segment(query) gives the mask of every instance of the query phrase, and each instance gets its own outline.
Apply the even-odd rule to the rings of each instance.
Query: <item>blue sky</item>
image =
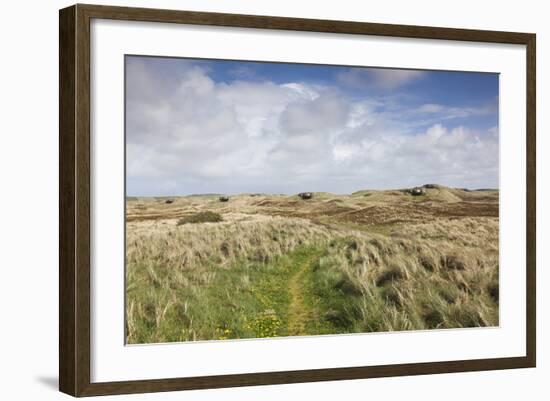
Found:
[[[126,56],[127,195],[182,195],[194,193],[235,193],[248,192],[293,193],[304,191],[323,191],[346,193],[366,188],[399,188],[431,182],[458,187],[498,187],[498,74],[487,73],[405,70],[358,67]]]

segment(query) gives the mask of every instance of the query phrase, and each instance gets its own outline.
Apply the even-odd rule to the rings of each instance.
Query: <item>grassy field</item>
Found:
[[[417,197],[400,190],[359,191],[349,195],[314,193],[313,199],[303,200],[296,196],[252,194],[233,196],[221,203],[216,195],[157,198],[127,198],[126,332],[128,344],[146,343],[405,330],[490,326],[498,325],[498,209],[498,190],[473,191],[435,186]]]

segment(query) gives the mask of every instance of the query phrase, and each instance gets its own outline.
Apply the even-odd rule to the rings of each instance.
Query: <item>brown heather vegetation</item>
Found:
[[[262,337],[489,326],[498,325],[498,191],[469,191],[440,187],[426,189],[426,195],[412,196],[401,191],[360,191],[350,195],[315,193],[313,199],[303,200],[296,196],[245,194],[231,197],[228,202],[219,202],[218,195],[177,197],[169,204],[162,198],[133,198],[127,200],[127,283],[126,328],[128,343],[141,343]]]

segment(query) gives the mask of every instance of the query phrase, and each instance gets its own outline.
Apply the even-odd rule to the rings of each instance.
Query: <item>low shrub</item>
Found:
[[[182,218],[178,221],[177,225],[192,224],[210,222],[220,222],[224,219],[222,217],[219,213],[208,211],[203,212],[199,212],[192,215],[186,216]]]

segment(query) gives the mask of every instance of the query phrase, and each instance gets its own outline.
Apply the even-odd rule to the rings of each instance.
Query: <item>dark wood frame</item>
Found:
[[[536,363],[536,269],[535,264],[536,242],[536,145],[535,132],[536,110],[536,34],[365,23],[360,22],[321,20],[198,12],[87,5],[79,4],[60,10],[59,18],[60,35],[59,106],[60,142],[59,189],[60,259],[59,274],[59,390],[74,396],[85,396],[212,388],[381,377],[535,367]],[[92,18],[270,29],[433,39],[517,44],[526,46],[527,86],[527,118],[526,123],[527,159],[526,296],[526,356],[518,357],[323,369],[148,380],[90,383],[90,102],[90,22]]]

